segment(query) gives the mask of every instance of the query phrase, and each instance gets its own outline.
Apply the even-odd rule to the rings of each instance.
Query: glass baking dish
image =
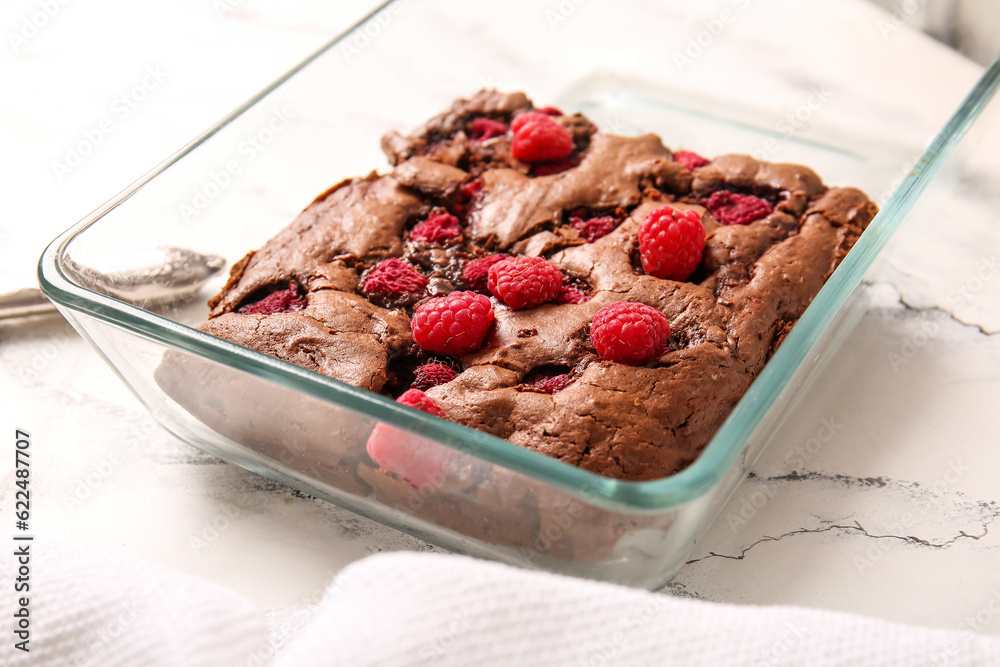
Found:
[[[535,8],[536,21],[512,23],[515,5],[528,12],[532,3],[510,3],[500,17],[456,0],[427,0],[383,5],[77,225],[53,241],[40,260],[39,279],[44,291],[167,430],[199,449],[452,550],[526,566],[653,589],[668,583],[784,420],[807,393],[808,386],[867,307],[866,283],[881,267],[878,258],[918,200],[941,169],[959,173],[946,159],[995,91],[999,75],[995,64],[928,148],[815,118],[788,133],[774,122],[788,112],[787,99],[773,106],[653,77],[624,75],[621,52],[592,58],[583,71],[571,56],[573,45],[591,39],[616,20],[612,9],[589,9],[561,22]],[[96,292],[73,280],[66,258],[87,265],[87,258],[172,245],[225,256],[230,263],[262,244],[328,185],[386,164],[378,143],[385,129],[407,129],[484,84],[525,91],[538,102],[584,112],[600,126],[617,133],[658,132],[668,146],[707,153],[743,152],[810,165],[829,183],[859,186],[880,200],[898,184],[901,164],[915,164],[881,211],[695,463],[675,476],[649,482],[624,482],[598,476],[485,434],[399,405],[391,400],[195,330],[207,317],[206,298],[222,287],[223,276],[208,284],[198,298],[179,306],[134,305]],[[420,447],[451,449],[452,466],[438,484],[420,490],[376,468],[365,452],[367,437],[381,424]],[[443,34],[467,34],[491,48],[455,55],[419,46]],[[521,46],[533,41],[546,44],[545,68]]]

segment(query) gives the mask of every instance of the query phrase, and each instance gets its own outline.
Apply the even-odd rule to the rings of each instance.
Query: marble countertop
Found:
[[[993,277],[1000,234],[992,218],[956,212],[937,216],[903,239],[872,285],[872,306],[701,543],[667,593],[729,602],[818,606],[933,626],[1000,634],[1000,448],[992,410],[1000,389],[1000,305]],[[0,79],[8,92],[1,125],[6,212],[0,221],[0,291],[28,285],[44,244],[363,14],[373,3],[367,1],[266,3],[260,0],[185,1],[146,7],[118,0],[77,3],[11,2],[0,9],[7,42],[0,52]],[[312,603],[338,570],[356,559],[385,550],[438,550],[431,545],[197,452],[159,428],[92,349],[59,317],[0,323],[0,390],[4,433],[25,427],[34,434],[34,527],[40,543],[88,546],[134,553],[229,586],[267,607]],[[822,109],[823,119],[911,145],[922,146],[957,106],[983,69],[858,0],[816,2],[810,22],[791,25],[782,44],[761,41],[762,27],[748,0],[699,3],[695,11],[678,2],[536,2],[533,18],[558,28],[580,11],[644,18],[613,53],[620,70],[694,91],[727,94],[773,111],[777,120],[795,111],[818,85],[836,91]],[[674,55],[726,10],[738,17],[690,67],[674,66]],[[0,525],[9,526],[13,455],[0,460]],[[519,86],[508,59],[496,53],[496,68],[477,83]],[[71,149],[90,136],[92,153],[71,165]],[[457,35],[450,48],[479,48],[472,35]],[[1000,148],[997,132],[982,141]]]

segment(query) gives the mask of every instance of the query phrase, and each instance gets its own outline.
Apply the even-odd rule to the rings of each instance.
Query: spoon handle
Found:
[[[12,292],[0,294],[0,320],[4,319],[46,314],[56,312],[56,308],[44,295],[38,288],[23,288]]]

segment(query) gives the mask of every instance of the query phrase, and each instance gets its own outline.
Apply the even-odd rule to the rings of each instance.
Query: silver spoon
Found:
[[[95,291],[135,304],[154,304],[162,306],[180,302],[194,293],[226,265],[225,259],[216,255],[204,255],[184,248],[163,247],[152,250],[113,254],[100,258],[85,266],[66,256],[63,263],[67,270],[81,284]],[[55,307],[38,288],[25,288],[0,295],[0,319],[31,316],[55,312]]]

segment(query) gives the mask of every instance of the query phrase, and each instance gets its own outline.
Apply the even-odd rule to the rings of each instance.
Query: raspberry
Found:
[[[630,302],[615,302],[598,310],[593,318],[591,326],[591,340],[595,347],[599,356],[604,360],[632,365],[640,365],[660,355],[664,352],[670,329],[667,319],[661,312],[645,304]]]
[[[478,194],[482,187],[481,180],[477,178],[466,182],[459,186],[458,191],[461,197],[466,200],[471,199]]]
[[[514,131],[511,147],[511,152],[516,159],[526,162],[549,162],[565,159],[572,153],[574,146],[571,133],[566,128],[551,120],[548,116],[541,114],[521,114],[512,124]]]
[[[526,123],[542,121],[540,122],[551,121],[548,114],[536,110],[533,112],[526,112],[519,115],[511,122],[510,131],[516,134]]]
[[[493,265],[511,258],[509,255],[501,254],[494,254],[489,256],[469,262],[465,267],[462,274],[463,281],[471,288],[475,290],[484,292],[488,290],[488,274],[489,270]]]
[[[494,319],[492,305],[487,297],[471,292],[459,291],[429,300],[417,308],[411,322],[411,326],[415,341],[422,349],[434,353],[456,356],[466,354],[480,348],[487,332]]]
[[[577,288],[570,285],[563,285],[559,293],[556,298],[556,302],[561,305],[570,304],[577,304],[589,301],[591,297]]]
[[[483,117],[478,117],[472,120],[471,131],[471,138],[474,142],[487,140],[496,137],[505,135],[508,130],[508,126],[502,122]]]
[[[438,243],[461,236],[462,230],[460,223],[455,216],[445,213],[440,213],[431,216],[419,223],[411,230],[409,238],[413,240]]]
[[[409,264],[397,258],[390,258],[378,263],[368,274],[361,289],[368,293],[376,293],[396,296],[406,293],[413,293],[421,291],[428,285],[428,281]]]
[[[379,423],[373,431],[367,442],[367,451],[372,460],[382,467],[401,476],[406,481],[416,488],[437,487],[445,478],[452,459],[451,450],[437,443],[396,428],[384,423]],[[429,397],[419,390],[411,388],[398,398],[397,402],[420,410],[441,418],[447,418],[446,413]]]
[[[304,309],[307,305],[306,299],[298,295],[298,285],[295,281],[291,281],[287,289],[274,292],[254,303],[243,306],[237,311],[240,315],[285,313],[298,311]]]
[[[449,382],[457,376],[457,372],[448,366],[441,364],[432,363],[423,365],[415,369],[415,379],[411,385],[411,388],[424,391],[432,387]]]
[[[561,116],[565,115],[561,110],[555,107],[551,106],[548,106],[536,109],[535,108],[535,113],[542,114],[549,116]]]
[[[660,278],[681,281],[686,280],[698,265],[701,259],[705,241],[705,232],[697,212],[690,210],[678,211],[667,204],[650,212],[638,231],[640,255],[643,269],[647,274]]]
[[[448,211],[452,214],[465,220],[472,205],[472,201],[481,189],[482,185],[480,179],[473,179],[458,186],[452,194],[452,199],[448,206]]]
[[[721,224],[730,225],[745,225],[765,217],[773,212],[773,206],[765,200],[751,195],[739,194],[724,190],[719,190],[701,201],[702,205],[709,210],[713,218]]]
[[[673,160],[688,169],[691,170],[707,165],[709,160],[694,152],[690,151],[679,151],[673,154]]]
[[[447,419],[447,414],[438,406],[436,402],[422,391],[418,389],[409,389],[400,396],[396,401],[400,404],[415,408],[438,417]]]
[[[544,393],[553,394],[569,386],[573,381],[568,373],[559,375],[539,376],[527,382],[523,383],[523,386],[537,389]]]
[[[537,177],[558,174],[578,166],[582,160],[578,158],[567,158],[560,160],[537,163],[532,166],[531,174]]]
[[[570,217],[570,224],[587,243],[592,243],[606,235],[612,231],[618,226],[619,222],[614,216],[603,216],[584,220],[579,217]]]
[[[561,271],[540,257],[530,257],[518,256],[490,267],[488,277],[488,288],[494,295],[512,309],[516,310],[533,307],[553,299],[560,291],[563,279]]]

